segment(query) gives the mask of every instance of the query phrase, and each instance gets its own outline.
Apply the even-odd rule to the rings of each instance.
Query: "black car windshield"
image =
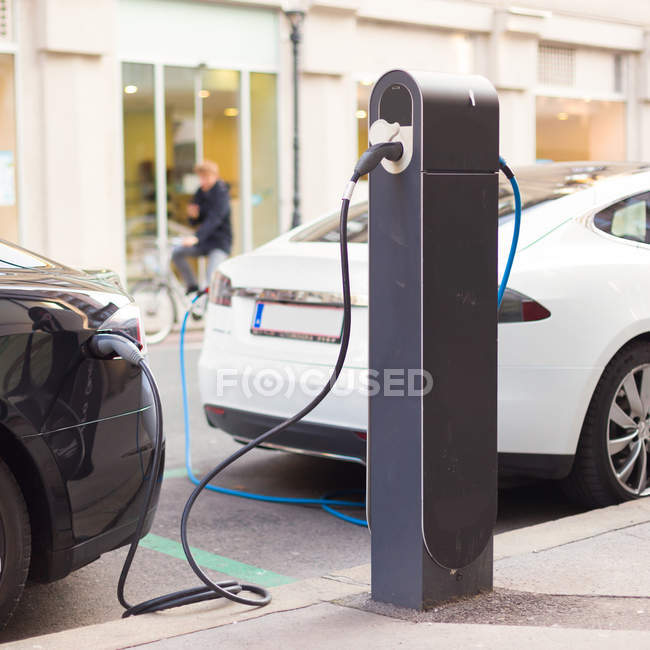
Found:
[[[520,189],[524,210],[532,207],[591,187],[600,180],[617,175],[625,175],[648,170],[650,166],[641,164],[620,163],[577,162],[579,163],[559,163],[543,164],[521,167],[515,170]],[[339,214],[318,221],[293,236],[291,242],[339,242]],[[368,202],[351,206],[348,222],[348,238],[350,243],[367,243],[368,235]],[[514,196],[509,182],[501,173],[499,181],[499,204],[498,209],[499,219],[506,218],[514,212]]]
[[[47,267],[52,266],[48,261],[33,254],[23,249],[6,242],[0,240],[0,269],[29,269]]]

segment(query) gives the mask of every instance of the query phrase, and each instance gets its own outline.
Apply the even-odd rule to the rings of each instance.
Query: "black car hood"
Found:
[[[17,324],[16,317],[11,315],[19,303],[26,309],[32,322],[24,321],[23,326],[28,329],[41,329],[46,331],[65,330],[93,330],[99,328],[113,314],[122,307],[133,301],[119,283],[119,279],[113,274],[91,275],[85,272],[63,267],[48,267],[37,269],[1,269],[0,274],[0,330],[15,328]]]
[[[0,269],[0,296],[6,291],[12,291],[18,288],[31,290],[37,292],[41,286],[46,292],[54,289],[82,291],[94,291],[116,293],[127,295],[119,280],[119,276],[112,271],[104,270],[83,271],[61,266],[31,269]]]

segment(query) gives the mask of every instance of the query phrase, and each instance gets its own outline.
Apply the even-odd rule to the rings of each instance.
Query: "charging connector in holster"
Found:
[[[85,342],[82,347],[82,353],[89,358],[94,358],[104,360],[120,357],[133,365],[139,365],[140,360],[144,358],[142,352],[143,344],[138,341],[126,332],[119,330],[99,330]]]

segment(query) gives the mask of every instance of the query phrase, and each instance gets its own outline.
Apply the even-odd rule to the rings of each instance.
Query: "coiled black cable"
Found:
[[[118,581],[117,595],[120,603],[125,609],[123,617],[164,610],[202,601],[223,598],[249,606],[264,606],[270,602],[271,596],[268,590],[256,585],[242,584],[235,580],[213,582],[200,568],[193,557],[187,538],[188,521],[193,506],[201,492],[222,471],[236,460],[271,437],[300,420],[313,410],[330,392],[342,371],[348,348],[351,328],[351,297],[347,243],[347,222],[350,199],[359,178],[375,168],[383,158],[398,160],[403,152],[402,144],[389,142],[373,145],[360,158],[342,199],[339,228],[340,242],[340,255],[343,301],[343,323],[339,354],[329,380],[318,394],[301,411],[252,440],[216,466],[198,483],[186,503],[181,517],[181,541],[188,563],[203,585],[194,588],[182,590],[148,600],[136,605],[131,605],[126,601],[124,593],[126,582],[144,527],[155,489],[155,481],[160,472],[163,454],[163,429],[161,400],[151,370],[137,350],[132,351],[131,362],[137,362],[151,387],[156,418],[155,449],[142,511]],[[507,270],[501,284],[500,293],[505,287],[516,244],[521,207],[519,194],[513,174],[501,158],[501,167],[512,182],[515,195],[517,224]],[[257,594],[260,598],[250,598],[239,595],[244,591]]]
[[[155,449],[142,511],[118,581],[117,595],[120,603],[125,609],[123,617],[164,610],[202,601],[223,598],[249,606],[264,606],[270,602],[271,596],[268,590],[256,585],[242,584],[235,580],[213,582],[199,567],[192,554],[187,537],[188,520],[193,506],[201,492],[217,475],[236,460],[271,437],[300,420],[313,410],[330,392],[342,371],[348,348],[351,328],[351,297],[347,243],[347,223],[349,204],[353,189],[361,175],[370,170],[355,169],[342,201],[339,226],[343,308],[343,323],[339,353],[329,380],[318,394],[299,412],[247,443],[205,475],[187,500],[181,518],[181,543],[189,565],[204,585],[178,591],[133,605],[127,602],[124,594],[126,582],[144,527],[155,489],[155,482],[160,470],[163,451],[163,433],[161,400],[152,374],[145,360],[141,359],[137,362],[151,387],[156,418]],[[242,591],[257,594],[260,598],[250,598],[239,595]],[[376,166],[383,157],[374,152],[372,163]]]

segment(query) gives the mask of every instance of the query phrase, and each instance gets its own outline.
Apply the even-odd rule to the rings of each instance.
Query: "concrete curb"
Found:
[[[271,589],[274,598],[269,605],[260,609],[253,609],[233,603],[220,601],[204,603],[156,614],[151,614],[68,630],[0,645],[5,650],[85,650],[90,647],[99,650],[116,650],[265,616],[272,613],[294,610],[367,592],[370,585],[370,564],[331,573],[324,577],[305,580]],[[495,560],[538,552],[650,521],[650,499],[643,499],[500,534],[495,537]]]
[[[315,578],[271,589],[274,598],[265,608],[255,609],[227,601],[215,601],[193,605],[160,613],[143,615],[64,631],[0,645],[5,650],[86,650],[90,648],[97,650],[115,650],[144,644],[159,640],[239,622],[279,612],[299,609],[311,605],[367,591],[369,586],[345,579]]]
[[[495,560],[530,553],[534,553],[586,539],[631,526],[650,522],[650,499],[642,499],[591,511],[528,527],[505,532],[495,536],[494,555]]]

